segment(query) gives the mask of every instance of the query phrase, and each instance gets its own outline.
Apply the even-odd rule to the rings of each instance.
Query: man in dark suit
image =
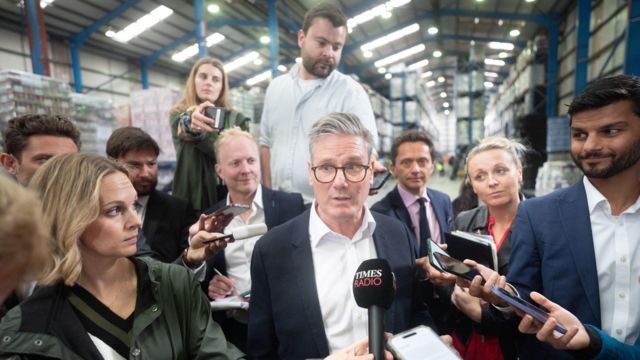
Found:
[[[620,342],[633,345],[640,333],[640,309],[637,305],[640,291],[640,78],[622,75],[595,80],[585,88],[584,92],[575,98],[569,108],[571,119],[571,153],[574,161],[586,176],[577,184],[541,197],[522,202],[511,230],[512,248],[508,280],[527,300],[531,291],[536,291],[575,314],[581,322],[595,325]],[[520,347],[522,359],[571,358],[569,354],[556,350],[532,336],[525,336]],[[598,349],[593,353],[584,356],[596,356]]]
[[[364,204],[369,192],[373,166],[372,154],[373,144],[371,135],[353,113],[332,113],[318,120],[310,130],[309,139],[311,156],[308,166],[308,176],[315,198],[310,209],[290,221],[271,230],[256,244],[251,265],[252,289],[251,315],[249,322],[248,355],[252,358],[302,359],[323,357],[367,334],[367,310],[357,307],[352,292],[353,276],[362,261],[372,258],[386,258],[395,274],[396,291],[392,307],[385,313],[385,330],[393,333],[408,329],[417,322],[428,322],[429,315],[416,296],[415,261],[415,250],[409,231],[395,219],[369,211]]]
[[[231,128],[221,133],[215,144],[216,164],[216,172],[228,187],[227,199],[219,202],[204,213],[210,213],[230,204],[248,205],[248,210],[232,219],[226,227],[226,231],[245,226],[264,222],[269,229],[285,222],[303,212],[305,208],[301,194],[276,191],[260,185],[261,178],[258,145],[250,134],[237,128]],[[236,295],[251,289],[250,267],[252,251],[260,236],[249,238],[229,243],[224,251],[219,252],[207,261],[207,272],[203,282],[203,286],[211,299],[220,299],[232,294]],[[213,316],[221,326],[228,340],[246,353],[247,327],[248,313],[242,309],[225,313],[216,311]]]
[[[189,247],[188,240],[188,229],[196,220],[195,214],[192,207],[188,202],[156,190],[158,165],[157,158],[160,150],[158,145],[154,139],[140,128],[132,127],[122,127],[114,131],[108,140],[106,151],[108,156],[124,164],[129,172],[129,177],[138,195],[136,209],[142,221],[142,232],[152,251],[157,259],[164,262],[173,262],[179,258],[184,249]]]
[[[428,181],[434,170],[434,159],[435,151],[432,140],[423,130],[408,130],[395,139],[391,149],[392,173],[398,180],[398,185],[383,198],[372,206],[370,210],[393,217],[401,221],[410,231],[420,261],[426,261],[428,237],[439,243],[444,242],[444,233],[448,231],[451,223],[453,214],[451,202],[449,196],[441,192],[427,187]],[[433,286],[430,282],[423,283],[424,298],[430,311],[433,315],[440,334],[449,334],[453,329],[452,310],[449,299],[450,294],[446,287]],[[420,228],[424,224],[425,229]]]

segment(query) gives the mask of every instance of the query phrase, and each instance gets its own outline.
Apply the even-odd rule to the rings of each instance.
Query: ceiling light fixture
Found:
[[[450,105],[448,102],[444,102],[443,105],[444,108],[448,108]]]
[[[447,97],[447,93],[443,91],[443,92],[440,93],[440,97],[442,98],[446,98]]]
[[[47,6],[51,4],[56,0],[41,0],[40,3],[40,7],[43,9],[47,7]]]
[[[509,54],[506,52],[500,52],[498,55],[499,58],[503,59],[509,57]]]
[[[511,37],[515,37],[519,36],[521,32],[517,29],[514,29],[510,31],[509,34]]]
[[[224,65],[224,69],[227,74],[237,69],[250,63],[259,58],[260,54],[256,51],[252,51],[244,55],[243,55]]]
[[[377,69],[378,73],[383,74],[387,72],[387,69],[384,67],[380,67]]]
[[[426,84],[427,87],[431,87],[435,86],[436,82],[437,81],[431,80],[429,80]]]
[[[196,55],[199,51],[198,45],[199,44],[195,43],[174,54],[171,59],[177,62],[182,62],[191,57]],[[206,38],[206,46],[210,47],[224,40],[225,36],[219,33],[213,33]]]
[[[259,58],[258,58],[254,60],[253,63],[255,65],[261,65],[263,62],[263,60]]]
[[[359,25],[369,21],[379,16],[386,16],[385,14],[390,12],[394,9],[408,4],[412,0],[391,0],[363,12],[347,20],[347,26],[350,31]]]
[[[296,57],[295,60],[295,62],[299,64],[300,63],[302,62],[302,58],[300,57]]]
[[[259,40],[261,44],[266,44],[270,43],[270,37],[266,35],[262,35],[264,36],[261,36]]]
[[[432,71],[428,71],[424,73],[421,76],[421,78],[427,78],[432,76],[433,74],[433,72]]]
[[[253,86],[261,82],[271,78],[271,70],[268,70],[264,72],[257,75],[246,80],[246,84],[249,86]]]
[[[370,58],[374,55],[373,54],[371,51],[364,51],[363,54],[364,57],[366,58]]]
[[[277,69],[281,72],[286,72],[288,70],[286,66],[282,64],[278,65]]]
[[[515,47],[513,43],[503,42],[489,42],[488,46],[492,49],[499,50],[512,51]]]
[[[216,4],[211,4],[207,6],[207,11],[212,14],[216,14],[220,12],[220,7]]]
[[[438,33],[438,31],[439,31],[437,27],[433,26],[431,27],[429,27],[427,31],[429,33],[427,34],[434,35]]]
[[[444,112],[445,115],[449,115],[450,114],[450,110],[446,109]]]
[[[436,58],[438,58],[442,56],[442,52],[438,50],[436,50],[433,52],[433,56]]]
[[[408,26],[384,36],[383,36],[365,44],[359,48],[363,51],[370,51],[377,48],[382,46],[387,45],[401,38],[416,32],[419,31],[420,27],[418,23],[413,24]]]
[[[484,72],[484,75],[487,77],[498,77],[499,75],[495,72]]]
[[[488,81],[484,82],[484,87],[487,88],[493,88],[494,86],[495,85],[491,82]]]
[[[130,24],[123,29],[117,32],[113,38],[115,40],[123,43],[127,42],[166,18],[172,14],[173,10],[163,5],[160,5],[149,13],[143,16],[136,21]]]
[[[428,59],[424,59],[422,60],[417,62],[409,65],[407,68],[409,71],[416,70],[428,65],[429,64],[429,60]]]
[[[445,77],[441,76],[437,78],[438,83],[442,83],[445,82],[446,78],[445,80]]]
[[[505,61],[496,59],[485,58],[484,62],[486,65],[503,66],[506,64]]]
[[[392,74],[390,73],[386,73],[385,75],[385,79],[389,80],[390,79],[392,78]]]
[[[382,59],[375,62],[373,66],[379,67],[391,64],[397,62],[410,56],[421,52],[425,50],[426,46],[424,44],[420,44],[413,47],[404,50]]]

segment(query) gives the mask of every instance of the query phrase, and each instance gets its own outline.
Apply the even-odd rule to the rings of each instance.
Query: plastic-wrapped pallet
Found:
[[[67,83],[52,78],[15,70],[5,70],[0,72],[0,130],[5,128],[9,120],[15,117],[31,113],[40,114],[52,114],[68,116],[70,112],[70,89]]]
[[[152,89],[133,91],[130,96],[131,102],[131,121],[132,125],[143,129],[153,137],[157,142],[161,150],[158,160],[160,162],[176,162],[176,154],[173,144],[169,120],[169,115],[171,107],[176,103],[180,95],[177,91],[166,88],[156,88]]]
[[[70,97],[72,102],[72,109],[70,117],[75,123],[81,132],[82,151],[106,155],[106,143],[113,130],[117,127],[117,122],[113,110],[112,102],[106,99],[76,93],[72,93]]]

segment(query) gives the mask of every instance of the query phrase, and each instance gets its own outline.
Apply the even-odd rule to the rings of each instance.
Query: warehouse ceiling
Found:
[[[350,18],[381,5],[389,5],[383,15],[360,24],[351,31],[342,57],[342,71],[356,75],[364,82],[384,93],[388,90],[388,81],[375,65],[376,61],[422,44],[417,53],[401,61],[408,65],[427,58],[430,62],[421,71],[432,71],[433,80],[443,75],[446,79],[433,86],[434,91],[450,91],[453,85],[452,76],[457,67],[463,67],[472,46],[487,57],[510,62],[526,42],[547,32],[540,21],[565,12],[572,1],[568,0],[449,0],[377,0],[373,1],[353,0],[335,0]],[[180,62],[172,60],[172,56],[195,42],[193,1],[177,0],[56,0],[44,9],[46,29],[51,36],[69,40],[101,20],[105,24],[95,29],[81,46],[120,55],[132,62],[150,60],[151,68],[165,69],[170,68],[186,75],[197,55]],[[234,85],[244,84],[246,80],[270,69],[270,45],[259,41],[262,36],[269,35],[268,20],[269,1],[265,0],[205,0],[203,6],[216,5],[219,11],[214,13],[204,10],[203,18],[207,25],[205,37],[216,32],[225,36],[223,40],[208,48],[209,55],[220,58],[226,63],[255,50],[260,58],[232,71],[228,76]],[[316,4],[318,0],[276,0],[279,32],[279,63],[290,67],[298,55],[296,31],[300,28],[305,11]],[[106,35],[107,31],[118,32],[155,9],[162,4],[174,11],[166,18],[124,43]],[[0,24],[13,26],[24,30],[24,10],[17,0],[1,0],[0,5]],[[389,42],[365,54],[359,46],[375,39],[414,24],[418,23],[418,30],[401,38]],[[511,51],[493,50],[486,46],[489,41],[512,42],[516,48]],[[487,65],[485,70],[504,75],[506,67]],[[510,36],[511,30],[518,30],[520,35]],[[433,57],[436,50],[443,54],[440,58]],[[436,34],[429,33],[432,26],[438,29]],[[402,4],[394,8],[391,4]]]

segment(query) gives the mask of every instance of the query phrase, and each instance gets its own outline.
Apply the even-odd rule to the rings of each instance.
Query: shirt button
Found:
[[[620,259],[621,262],[624,263],[626,262],[626,256],[622,256]]]
[[[132,355],[132,356],[136,357],[140,355],[140,349],[138,348],[134,348],[131,353]]]
[[[620,221],[619,224],[621,226],[625,225],[624,224],[624,221]]]
[[[5,343],[10,342],[12,338],[10,336],[6,336],[4,337],[3,338],[3,342]]]
[[[151,312],[156,312],[158,311],[158,307],[157,305],[153,305],[151,309],[153,311]]]
[[[616,332],[617,335],[622,335],[623,332],[622,329],[617,329]]]
[[[625,293],[621,292],[623,293],[619,293],[619,297],[622,299],[626,298],[625,297]]]
[[[38,339],[37,338],[34,342],[35,345],[37,346],[41,346],[43,344],[42,340]]]

